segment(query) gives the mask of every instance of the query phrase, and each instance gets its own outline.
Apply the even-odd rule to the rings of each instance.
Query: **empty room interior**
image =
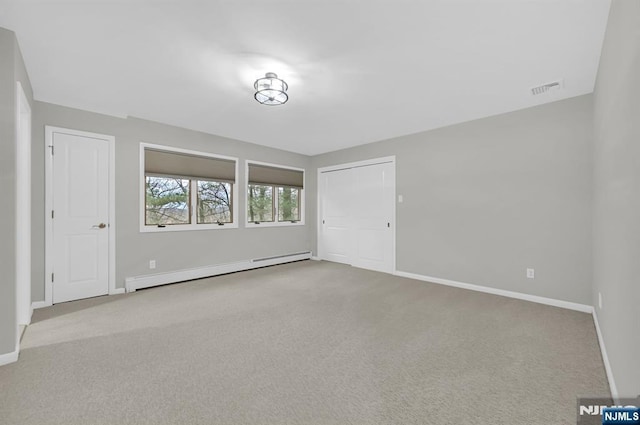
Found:
[[[10,425],[53,424],[603,424],[603,406],[640,404],[640,0],[268,1],[0,1],[0,175],[4,203],[0,213],[0,423]]]

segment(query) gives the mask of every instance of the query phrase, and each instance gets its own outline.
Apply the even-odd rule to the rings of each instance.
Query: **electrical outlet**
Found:
[[[398,195],[398,203],[403,203],[403,195]]]
[[[527,268],[526,271],[526,277],[529,279],[534,279],[535,277],[535,270],[532,268]]]
[[[603,303],[602,299],[602,295],[599,291],[598,296],[598,303],[599,309],[602,309]]]
[[[149,263],[149,269],[155,269],[156,267],[156,260],[150,260]]]

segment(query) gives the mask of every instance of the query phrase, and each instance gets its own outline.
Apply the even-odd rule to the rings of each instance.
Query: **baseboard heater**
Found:
[[[311,259],[311,251],[304,252],[294,253],[268,257],[259,258],[237,262],[188,269],[184,269],[170,272],[128,277],[125,280],[125,287],[127,292],[133,292],[137,290],[166,284],[186,281],[241,271],[297,261]]]

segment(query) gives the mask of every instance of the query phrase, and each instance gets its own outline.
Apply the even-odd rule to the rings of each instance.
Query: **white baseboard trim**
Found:
[[[15,351],[5,354],[0,354],[0,366],[1,366],[12,363],[17,361],[19,356],[19,350],[16,349]]]
[[[592,306],[549,298],[495,288],[460,282],[451,280],[421,275],[407,272],[395,271],[394,274],[398,276],[439,284],[449,286],[502,296],[543,304],[573,310],[588,313],[594,312]]]
[[[33,314],[33,310],[52,306],[52,303],[50,303],[46,301],[34,301],[36,302],[32,302],[32,309],[31,313]],[[125,288],[116,288],[112,290],[110,290],[108,295],[115,295],[127,293]]]
[[[19,356],[20,349],[21,325],[18,324],[16,327],[16,335],[15,348],[14,352],[18,354]],[[25,327],[26,329],[26,324]]]
[[[310,259],[314,261],[322,261],[320,257],[316,256],[311,256]]]
[[[35,301],[37,302],[32,302],[32,308],[34,309],[38,309],[48,307],[52,305],[51,303],[47,303],[46,301]]]
[[[302,252],[298,253],[243,261],[239,262],[201,267],[189,269],[185,269],[171,272],[129,277],[125,279],[125,284],[126,292],[132,292],[141,289],[171,283],[186,281],[230,273],[297,261],[311,259],[311,252]]]
[[[32,323],[31,322],[34,310],[34,308],[33,303],[32,303],[29,308],[29,314],[27,323],[18,323],[18,325],[23,326],[27,326]]]
[[[605,368],[606,373],[612,396],[614,403],[619,404],[619,394],[615,382],[611,366],[606,349],[602,333],[600,327],[595,307],[592,312],[592,313],[597,335],[602,357]]]

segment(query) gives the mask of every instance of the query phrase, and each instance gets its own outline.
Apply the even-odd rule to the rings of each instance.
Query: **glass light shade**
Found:
[[[275,73],[266,73],[265,77],[259,79],[254,83],[254,87],[256,90],[254,97],[259,103],[267,105],[280,105],[286,103],[288,99],[288,96],[286,92],[288,90],[288,86],[286,82],[278,78]]]

